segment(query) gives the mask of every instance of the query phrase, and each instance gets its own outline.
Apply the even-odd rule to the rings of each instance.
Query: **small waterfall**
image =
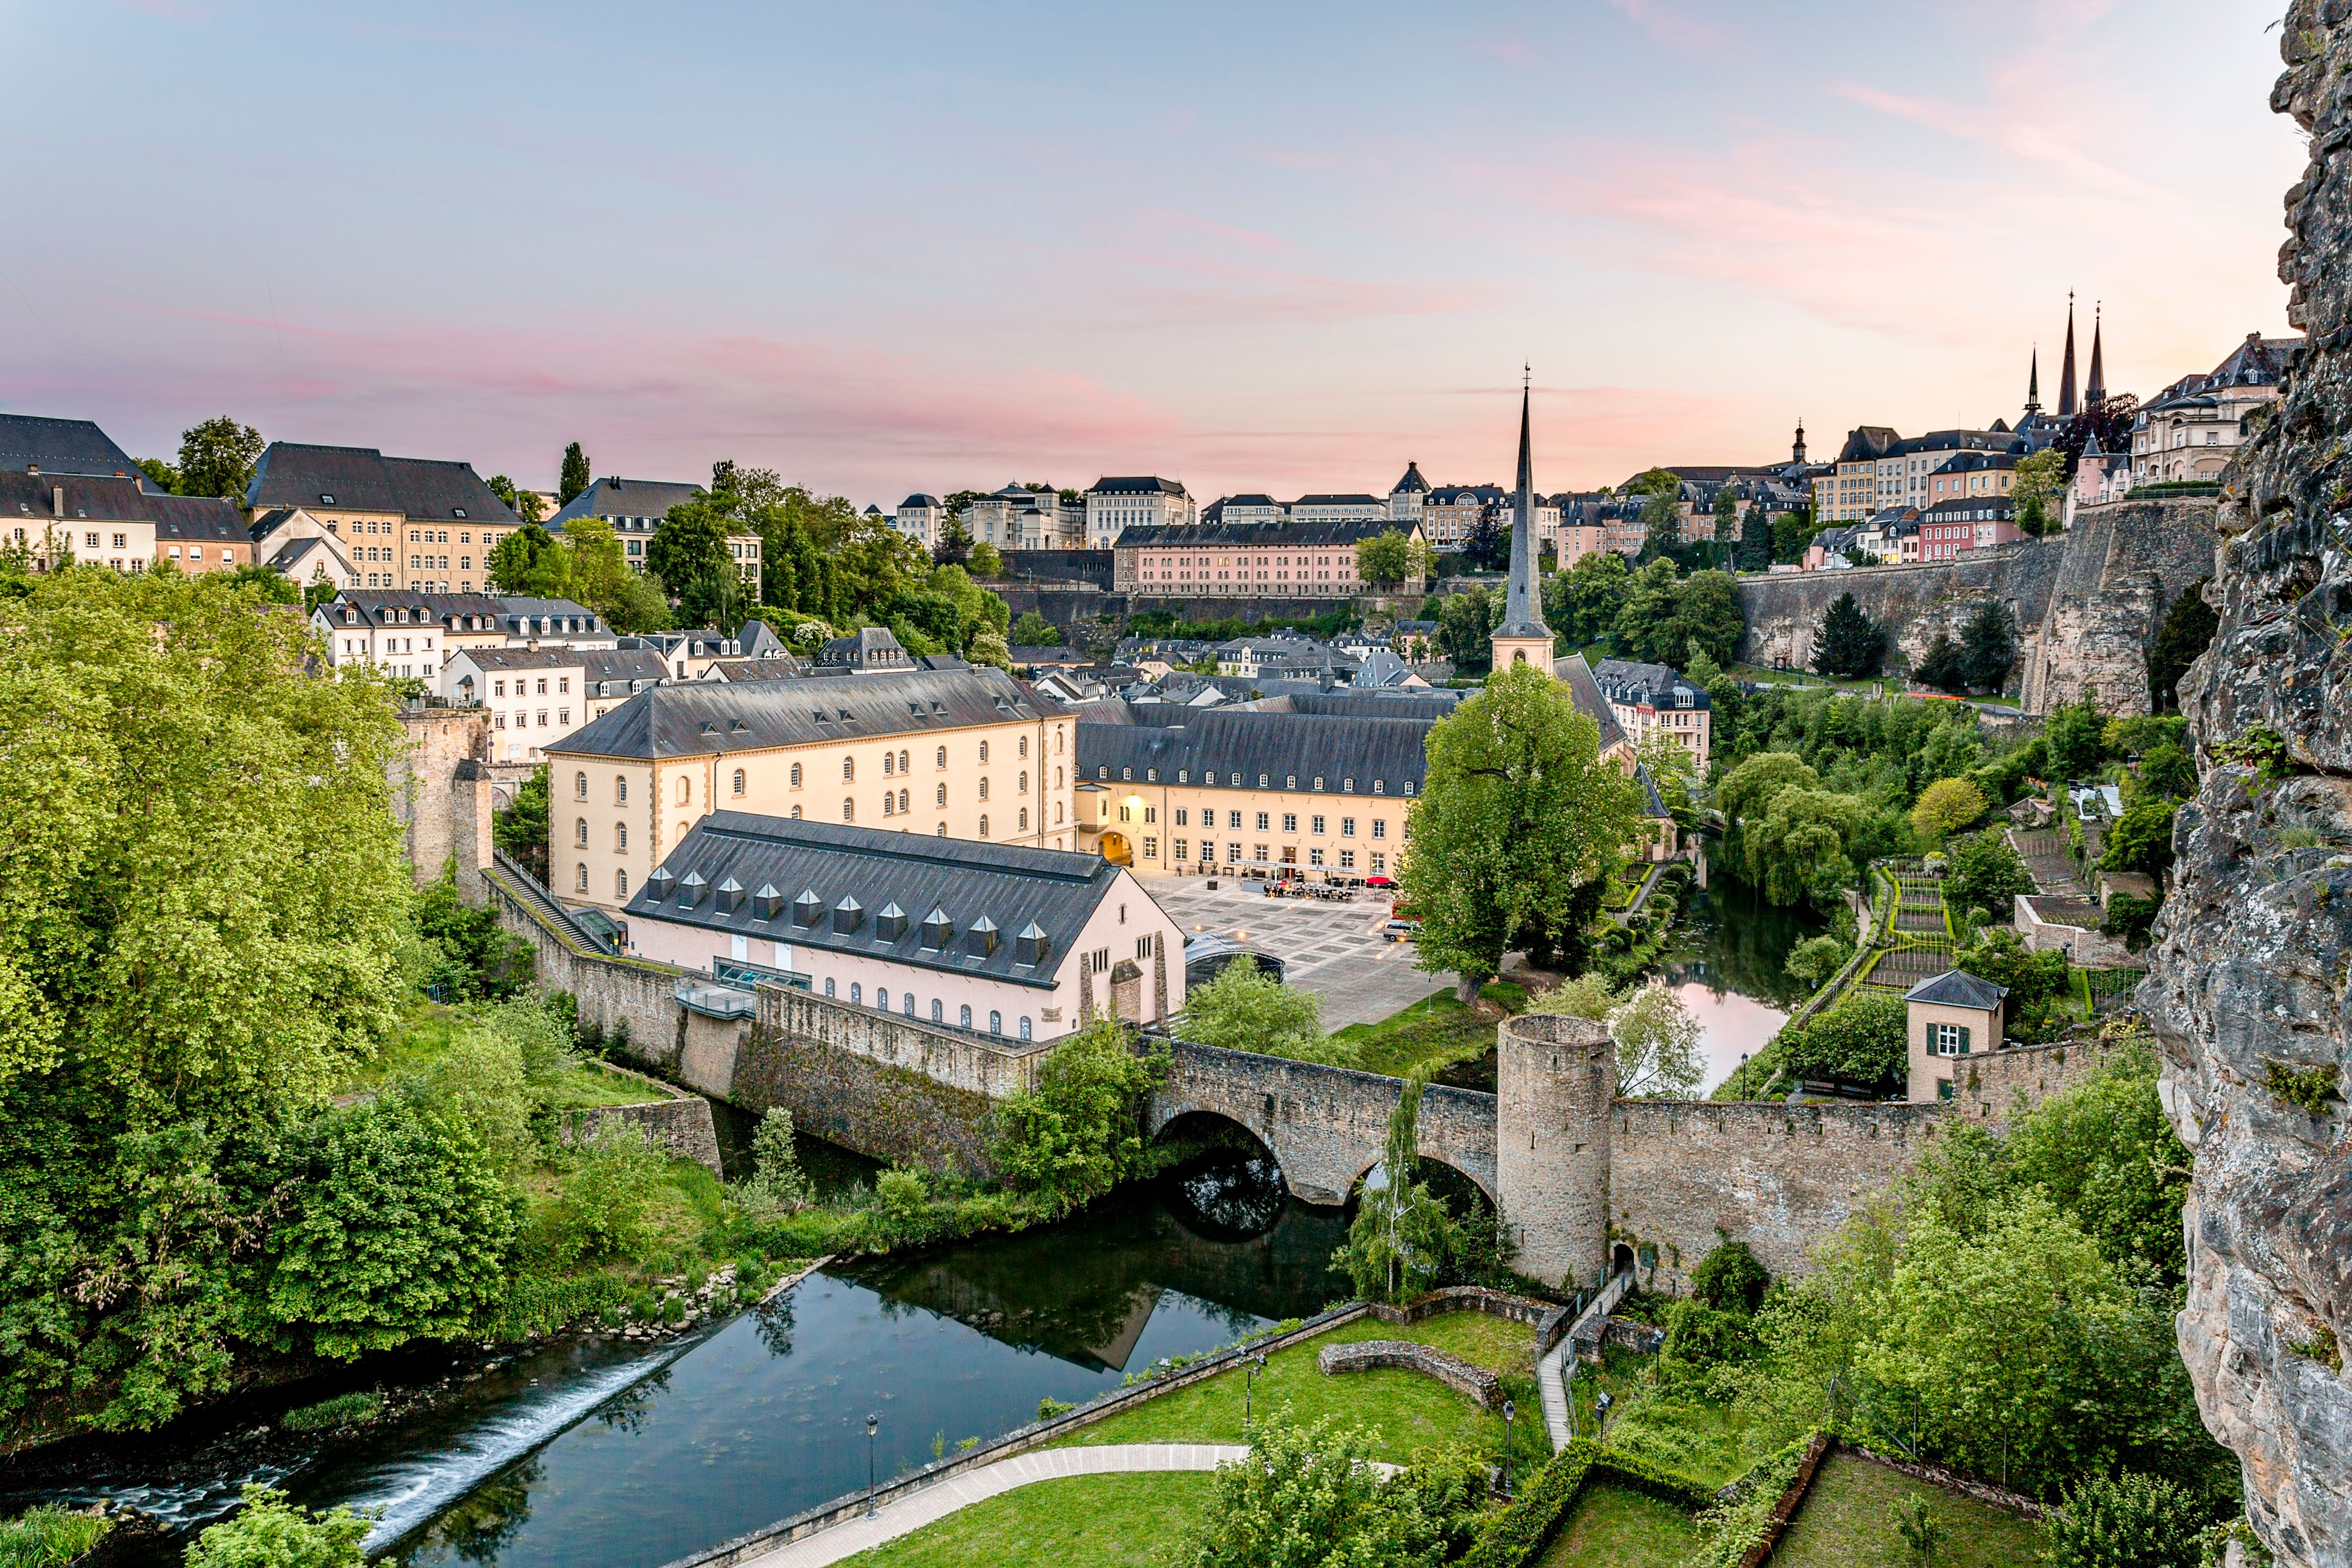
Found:
[[[630,1386],[673,1363],[702,1342],[704,1335],[685,1336],[656,1354],[593,1372],[574,1383],[538,1390],[471,1429],[451,1446],[389,1462],[370,1472],[347,1500],[353,1511],[375,1521],[362,1547],[373,1557],[428,1521],[496,1472],[550,1440]]]

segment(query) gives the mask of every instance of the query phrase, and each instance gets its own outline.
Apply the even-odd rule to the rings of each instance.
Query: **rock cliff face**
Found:
[[[2165,1045],[2165,1106],[2197,1160],[2189,1216],[2189,1294],[2178,1333],[2207,1426],[2242,1458],[2250,1518],[2283,1564],[2352,1563],[2352,1387],[2343,1375],[2343,1348],[2352,1341],[2352,1113],[2344,1098],[2352,1047],[2352,467],[2345,443],[2352,408],[2352,0],[2297,0],[2283,26],[2286,70],[2272,101],[2311,133],[2313,162],[2285,199],[2293,237],[2281,254],[2293,322],[2306,333],[2273,413],[2227,476],[2211,601],[2221,618],[2215,642],[2181,685],[2204,774],[2200,798],[2177,819],[2175,881],[2141,999]]]

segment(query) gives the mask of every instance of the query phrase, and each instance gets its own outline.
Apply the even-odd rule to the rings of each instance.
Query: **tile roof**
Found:
[[[549,748],[549,752],[648,759],[859,740],[878,737],[1062,716],[1066,710],[996,669],[973,667],[949,671],[921,671],[759,682],[747,685],[699,681],[653,687]]]
[[[37,467],[44,476],[51,474],[129,478],[148,493],[159,493],[130,457],[93,421],[0,413],[0,471],[22,472]]]
[[[1996,1007],[2007,994],[2007,988],[1964,971],[1954,969],[1919,982],[1906,993],[1905,1000],[1989,1010]]]
[[[264,450],[244,500],[247,510],[287,506],[327,506],[369,512],[396,513],[412,519],[448,520],[513,525],[520,521],[466,462],[387,457],[375,448],[327,446],[278,442]]]
[[[829,953],[879,958],[928,969],[1046,988],[1121,872],[1097,856],[720,810],[700,820],[625,907],[625,915],[766,937]],[[975,943],[972,933],[984,920],[994,926],[993,944]],[[686,907],[689,877],[695,878],[692,907]]]
[[[567,522],[585,517],[665,517],[670,507],[705,494],[703,486],[688,482],[656,481],[608,476],[600,477],[548,519],[547,528],[559,532]]]
[[[1227,788],[1313,789],[1315,778],[1323,778],[1323,792],[1345,798],[1349,779],[1356,796],[1405,797],[1418,792],[1427,769],[1423,744],[1435,716],[1370,717],[1230,708],[1197,710],[1163,704],[1130,708],[1129,724],[1101,722],[1095,704],[1079,714],[1076,746],[1080,782],[1147,780]]]

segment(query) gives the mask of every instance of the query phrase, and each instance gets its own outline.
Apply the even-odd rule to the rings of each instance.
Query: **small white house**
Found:
[[[465,648],[453,653],[440,672],[441,695],[455,706],[486,707],[490,718],[493,761],[540,761],[544,747],[564,738],[590,720],[585,652],[565,647],[543,648]]]
[[[1184,1007],[1182,934],[1129,872],[1097,855],[721,810],[703,817],[623,908],[631,952],[709,974],[725,985],[790,984],[837,1001],[981,1034],[1023,1040],[1054,1040],[1108,1012],[1135,1024],[1159,1021]]]

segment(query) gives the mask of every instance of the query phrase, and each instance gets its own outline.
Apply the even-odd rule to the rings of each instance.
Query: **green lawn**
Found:
[[[1180,1563],[1189,1537],[1214,1499],[1214,1478],[1207,1473],[1095,1475],[1039,1482],[966,1508],[928,1527],[849,1560],[862,1568],[964,1568],[976,1563],[1000,1568],[1134,1568]]]
[[[1698,1535],[1687,1512],[1633,1490],[1607,1484],[1590,1485],[1578,1500],[1578,1506],[1538,1562],[1541,1568],[1676,1568],[1698,1544]]]
[[[1378,1339],[1415,1339],[1499,1373],[1517,1406],[1512,1435],[1515,1464],[1531,1469],[1550,1457],[1533,1381],[1532,1331],[1528,1326],[1475,1312],[1454,1312],[1401,1328],[1367,1318],[1268,1356],[1267,1369],[1255,1379],[1254,1410],[1265,1414],[1289,1406],[1294,1420],[1306,1425],[1330,1415],[1340,1424],[1379,1428],[1378,1458],[1407,1463],[1416,1449],[1459,1445],[1500,1453],[1504,1422],[1442,1383],[1419,1374],[1390,1369],[1325,1376],[1317,1367],[1317,1354],[1325,1345]],[[1244,1376],[1238,1367],[1076,1430],[1055,1446],[1186,1441],[1244,1443]]]
[[[404,1017],[398,1030],[385,1041],[374,1058],[353,1071],[346,1084],[347,1092],[372,1094],[394,1077],[425,1075],[446,1052],[457,1035],[470,1022],[464,1009],[419,1001]],[[560,1111],[643,1103],[661,1097],[661,1091],[607,1069],[593,1060],[579,1059],[570,1062],[545,1086],[544,1096],[551,1108]]]
[[[1367,1071],[1402,1076],[1419,1064],[1435,1070],[1480,1055],[1496,1045],[1496,1020],[1476,1015],[1458,1001],[1449,988],[1375,1023],[1350,1025],[1333,1032],[1329,1040],[1350,1049],[1348,1064]],[[1527,988],[1513,982],[1495,981],[1481,988],[1482,998],[1515,1013],[1526,1007]]]
[[[1772,1556],[1773,1568],[1877,1568],[1906,1560],[1888,1511],[1906,1492],[1921,1492],[1951,1530],[1951,1538],[1937,1558],[1938,1568],[2004,1568],[2040,1562],[2044,1540],[2039,1523],[1923,1484],[1878,1465],[1842,1453],[1825,1461],[1790,1529]]]

